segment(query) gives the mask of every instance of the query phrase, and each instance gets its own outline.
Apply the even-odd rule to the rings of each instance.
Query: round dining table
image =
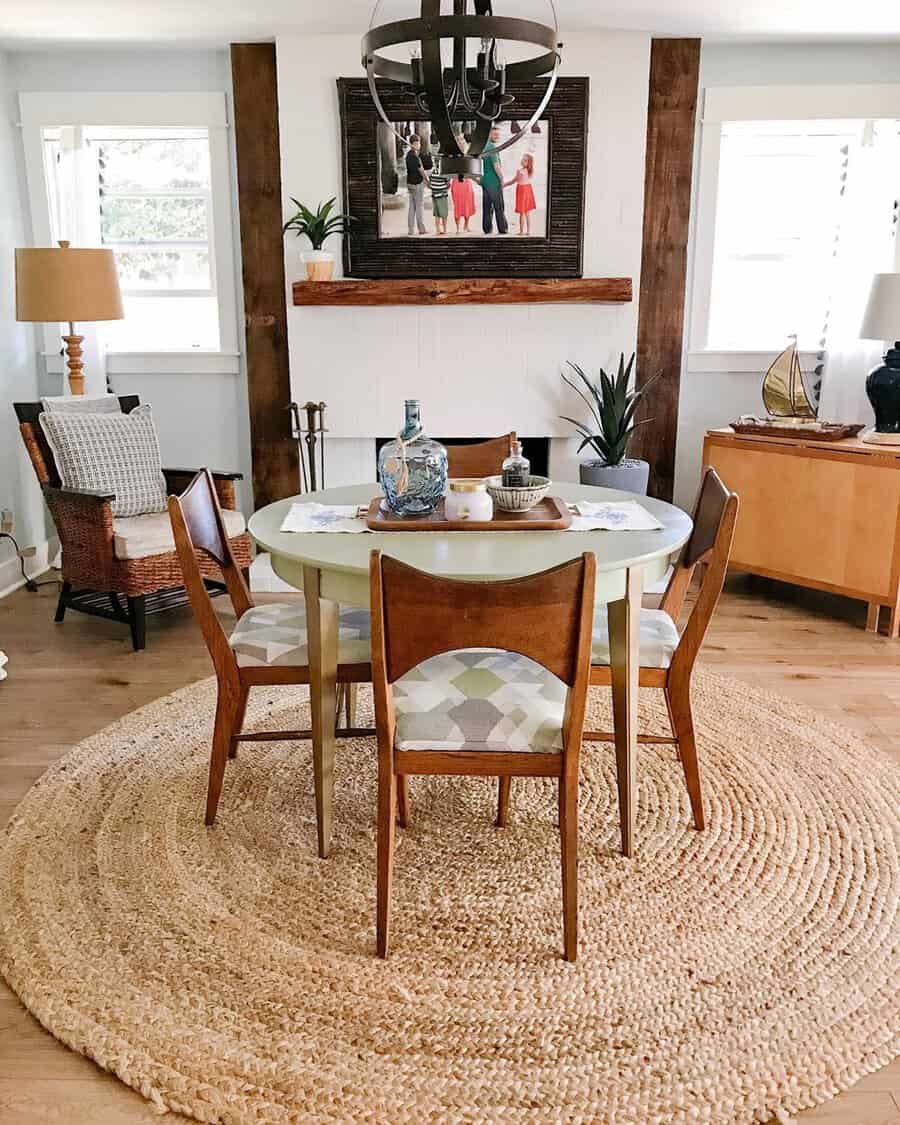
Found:
[[[659,582],[692,531],[692,519],[681,509],[656,499],[605,489],[561,482],[553,484],[553,494],[568,502],[636,500],[664,526],[656,530],[528,531],[291,532],[280,528],[294,503],[365,506],[382,492],[377,484],[362,484],[326,489],[278,501],[257,511],[249,520],[249,531],[259,546],[269,553],[273,570],[284,582],[305,593],[310,673],[310,697],[319,854],[327,857],[331,843],[337,683],[338,605],[369,606],[369,555],[376,549],[432,575],[471,581],[501,580],[533,574],[592,552],[596,559],[596,604],[607,603],[618,789],[623,854],[633,855],[634,844],[640,608],[644,588]]]

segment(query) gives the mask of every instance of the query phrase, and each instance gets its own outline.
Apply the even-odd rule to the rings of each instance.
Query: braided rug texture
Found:
[[[706,673],[695,680],[694,698],[708,814],[706,833],[692,831],[681,769],[671,747],[641,748],[636,859],[620,857],[612,748],[587,743],[581,760],[580,960],[562,961],[559,856],[552,782],[514,781],[512,822],[506,830],[493,829],[494,781],[412,778],[412,825],[397,837],[391,959],[381,963],[374,952],[375,740],[344,743],[338,753],[334,847],[328,862],[317,860],[309,743],[244,745],[228,769],[216,827],[202,826],[214,686],[211,680],[158,700],[80,744],[41,778],[18,808],[0,844],[0,970],[30,1011],[61,1041],[90,1057],[159,1106],[208,1122],[587,1122],[614,1125],[785,1122],[799,1109],[825,1101],[894,1057],[900,1045],[897,848],[900,771],[884,756],[807,709]],[[302,689],[258,689],[248,717],[263,727],[306,722]],[[659,692],[643,691],[642,730],[666,731]],[[593,690],[590,723],[609,723],[605,691]],[[370,696],[363,692],[362,719],[370,718]]]

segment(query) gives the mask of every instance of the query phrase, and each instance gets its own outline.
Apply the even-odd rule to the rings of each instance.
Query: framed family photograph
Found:
[[[588,78],[562,78],[541,118],[530,128],[526,125],[540,102],[547,84],[543,81],[509,84],[513,100],[495,124],[482,156],[479,176],[462,178],[442,172],[436,135],[413,97],[392,83],[378,84],[390,125],[378,116],[365,79],[338,79],[342,141],[344,210],[355,218],[344,240],[344,275],[362,278],[581,277],[588,97]],[[461,119],[453,124],[463,153],[477,123]],[[494,154],[493,150],[515,136],[516,143]]]

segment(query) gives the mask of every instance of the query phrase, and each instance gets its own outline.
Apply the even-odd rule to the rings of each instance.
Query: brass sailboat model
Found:
[[[792,335],[789,346],[779,354],[767,370],[762,387],[762,398],[770,419],[788,419],[793,422],[816,418],[817,411],[813,406],[806,388],[797,350],[797,337]]]
[[[762,386],[762,398],[768,416],[761,419],[751,415],[743,415],[730,425],[734,432],[767,436],[801,436],[819,440],[834,440],[854,436],[863,426],[818,422],[817,408],[801,367],[797,347],[797,336],[790,336],[790,343],[775,359],[766,372]]]

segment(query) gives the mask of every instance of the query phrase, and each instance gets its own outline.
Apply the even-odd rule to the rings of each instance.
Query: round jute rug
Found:
[[[900,770],[853,736],[800,707],[709,674],[696,678],[695,697],[708,815],[706,833],[693,832],[680,768],[672,748],[641,748],[636,860],[620,857],[612,749],[586,745],[581,780],[580,945],[577,964],[562,961],[559,859],[553,784],[528,780],[514,784],[512,824],[493,829],[494,783],[484,780],[412,779],[412,827],[398,835],[391,960],[374,958],[374,740],[342,745],[337,759],[334,853],[326,863],[316,859],[309,744],[246,745],[228,770],[217,826],[207,831],[202,820],[214,687],[210,681],[158,700],[84,742],[42,777],[16,811],[0,848],[0,969],[25,1004],[58,1039],[90,1057],[157,1104],[208,1122],[444,1122],[743,1123],[788,1120],[795,1111],[827,1099],[892,1058],[898,1049],[898,816]],[[262,725],[292,726],[303,721],[299,689],[259,690],[250,718]],[[642,692],[643,729],[665,730],[657,692]],[[604,723],[605,692],[596,691],[591,722]]]

